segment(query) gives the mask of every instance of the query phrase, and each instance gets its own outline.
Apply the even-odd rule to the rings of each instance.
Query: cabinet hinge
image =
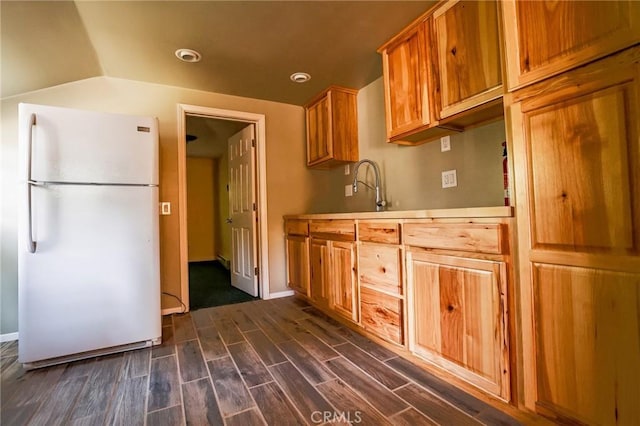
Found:
[[[253,211],[257,211],[257,208],[256,203],[253,203]]]
[[[254,139],[253,138],[251,142],[252,146],[252,147],[256,147],[256,140]]]
[[[256,267],[254,269],[254,274],[257,276],[259,273],[259,269],[260,268]]]

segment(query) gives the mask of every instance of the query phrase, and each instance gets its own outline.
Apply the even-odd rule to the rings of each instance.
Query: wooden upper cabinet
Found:
[[[640,4],[637,0],[617,1],[527,1],[503,0],[503,24],[505,39],[508,87],[510,91],[568,70],[593,60],[640,42]]]
[[[502,82],[500,44],[497,3],[493,1],[447,1],[434,11],[433,16],[435,39],[433,45],[436,49],[438,58],[440,97],[440,117],[445,118],[485,103],[502,97]]]
[[[357,115],[357,91],[332,85],[313,99],[306,107],[307,149],[307,166],[318,168],[332,168],[350,162],[359,161],[358,144]]]
[[[399,144],[415,145],[431,141],[504,116],[502,100],[502,75],[498,9],[495,1],[476,2],[451,0],[442,2],[433,10],[429,10],[379,49],[383,62],[386,124],[388,141]]]
[[[432,89],[428,74],[429,61],[427,55],[427,51],[429,28],[429,19],[410,28],[381,50],[384,76],[387,136],[390,141],[395,137],[430,124],[435,119],[431,115],[432,110],[430,103]]]

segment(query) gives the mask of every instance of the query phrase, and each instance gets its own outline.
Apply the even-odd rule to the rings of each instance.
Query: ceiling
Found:
[[[99,76],[108,76],[301,105],[332,83],[360,89],[382,75],[381,59],[376,49],[432,5],[434,1],[111,1],[4,1],[0,1],[1,94],[3,98],[72,81]],[[185,63],[176,59],[174,53],[179,47],[198,50],[204,58],[198,63]],[[309,72],[313,79],[303,84],[291,82],[288,76],[297,71]]]

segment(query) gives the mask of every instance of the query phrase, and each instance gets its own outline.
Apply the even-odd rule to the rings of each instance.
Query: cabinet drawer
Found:
[[[358,239],[361,241],[373,242],[391,244],[400,244],[400,224],[394,221],[390,222],[365,222],[361,221],[358,225]]]
[[[384,339],[401,345],[404,344],[403,321],[403,301],[399,298],[362,287],[360,296],[361,306],[361,322],[364,328],[369,331]]]
[[[362,243],[359,249],[359,273],[360,283],[382,290],[398,294],[402,294],[402,258],[400,248],[380,245]]]
[[[310,222],[309,227],[310,235],[313,237],[331,240],[346,241],[355,241],[355,222],[352,220],[314,220]]]
[[[444,224],[422,223],[405,223],[403,231],[403,239],[405,244],[413,246],[431,248],[456,250],[497,254],[503,253],[506,245],[503,242],[503,233],[501,224]]]
[[[287,235],[301,235],[306,236],[309,234],[308,229],[308,221],[304,220],[287,220],[285,224],[285,231]]]

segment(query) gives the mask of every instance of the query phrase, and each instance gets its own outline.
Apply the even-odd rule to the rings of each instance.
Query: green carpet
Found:
[[[230,273],[219,261],[205,261],[201,262],[189,262],[189,295],[190,309],[194,310],[202,308],[245,302],[258,299],[246,293],[231,286]]]

